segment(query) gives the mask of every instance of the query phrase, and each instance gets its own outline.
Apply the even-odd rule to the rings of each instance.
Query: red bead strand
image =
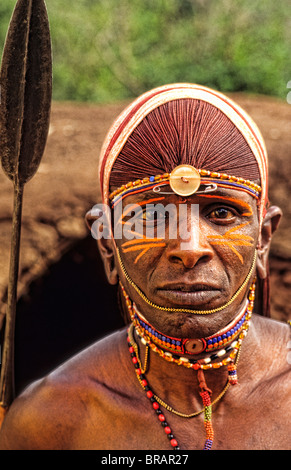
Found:
[[[135,371],[139,381],[146,392],[146,396],[150,401],[154,410],[157,415],[159,421],[163,428],[166,435],[170,442],[171,447],[175,450],[180,450],[178,442],[174,436],[171,428],[166,420],[166,419],[160,408],[159,403],[155,400],[154,394],[150,388],[148,383],[145,377],[142,373],[138,363],[138,360],[133,347],[132,346],[129,338],[127,339],[128,343],[129,351],[131,355],[133,364],[135,365]]]

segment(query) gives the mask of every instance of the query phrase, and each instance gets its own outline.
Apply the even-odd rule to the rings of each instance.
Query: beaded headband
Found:
[[[136,194],[142,191],[147,191],[152,190],[161,194],[170,194],[161,191],[161,187],[169,184],[173,192],[181,196],[187,197],[196,193],[213,191],[218,187],[223,187],[233,189],[242,190],[258,199],[262,190],[260,186],[253,182],[242,178],[228,175],[223,173],[213,172],[201,169],[197,169],[190,165],[179,165],[170,173],[166,173],[162,175],[151,176],[128,183],[118,188],[109,195],[109,200],[111,201],[112,207],[126,196]],[[204,191],[200,191],[201,186],[205,186]]]

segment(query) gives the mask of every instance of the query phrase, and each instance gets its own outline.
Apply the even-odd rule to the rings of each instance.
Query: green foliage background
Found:
[[[277,96],[285,99],[287,92],[286,86],[291,77],[291,4],[288,0],[89,0],[46,0],[51,26],[54,62],[54,98],[58,100],[71,100],[95,102],[110,102],[135,96],[155,86],[175,82],[195,82],[224,91],[243,91]],[[3,46],[8,23],[15,4],[15,0],[0,0],[0,53]]]

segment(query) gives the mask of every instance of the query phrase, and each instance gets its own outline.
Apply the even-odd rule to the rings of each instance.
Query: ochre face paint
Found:
[[[225,232],[224,235],[216,235],[206,237],[211,245],[221,245],[229,247],[238,257],[242,264],[244,264],[244,260],[242,256],[234,246],[253,246],[254,238],[250,236],[239,233],[233,233],[249,224],[249,222],[246,222],[230,229]]]
[[[158,198],[154,198],[133,203],[134,204],[129,204],[127,207],[126,205],[124,209],[122,212],[121,216],[117,222],[118,224],[122,223],[120,224],[126,225],[127,223],[127,221],[122,220],[130,213],[137,208],[145,206],[147,204],[152,204],[150,203],[161,201],[165,199],[164,197],[160,197]]]
[[[149,250],[152,248],[161,247],[165,247],[166,243],[161,240],[163,239],[146,239],[144,240],[133,240],[130,242],[125,242],[122,246],[122,251],[125,253],[135,251],[142,250],[140,254],[136,257],[134,263],[136,264],[139,259]],[[131,244],[132,245],[124,247],[126,246],[125,245]],[[140,242],[137,245],[136,242]]]
[[[142,257],[145,254],[152,248],[159,247],[165,247],[166,245],[162,238],[148,238],[141,233],[130,231],[131,235],[137,236],[137,239],[130,240],[125,242],[121,245],[123,253],[138,251],[141,251],[135,259],[133,264],[136,264]],[[125,209],[120,220],[123,225],[129,224],[129,221],[124,221],[123,218],[127,216],[132,211],[134,207],[138,207],[142,208],[148,204],[159,202],[165,199],[164,197],[160,197],[156,198],[152,198],[138,202],[134,204],[129,205],[129,207]]]
[[[214,194],[210,195],[203,194],[199,194],[199,197],[217,199],[232,203],[237,204],[243,207],[245,211],[240,215],[248,217],[253,215],[253,211],[251,206],[246,202],[239,199],[234,198],[227,196],[222,196],[220,195],[218,196]]]
[[[227,230],[224,235],[218,235],[208,236],[208,240],[211,245],[224,245],[230,248],[236,255],[242,264],[244,263],[243,257],[236,248],[240,246],[252,246],[254,242],[254,238],[240,233],[233,233],[249,224],[248,222]],[[138,238],[136,239],[127,241],[121,245],[123,253],[138,251],[140,252],[134,261],[135,265],[151,248],[160,247],[165,247],[166,244],[163,238],[147,238],[143,233],[130,230],[130,234]],[[253,209],[247,202],[233,197],[213,194],[198,194],[202,198],[215,199],[219,202],[222,201],[239,206],[242,208],[241,216],[250,217],[253,215]],[[140,208],[144,207],[148,204],[160,202],[166,199],[164,197],[159,197],[155,198],[150,198],[137,202],[126,207],[119,221],[124,225],[128,225],[133,222],[122,220],[131,212],[136,208]]]

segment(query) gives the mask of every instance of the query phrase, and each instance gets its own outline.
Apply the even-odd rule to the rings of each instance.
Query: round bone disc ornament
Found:
[[[198,189],[200,185],[201,178],[199,173],[197,169],[190,165],[179,165],[171,172],[170,177],[170,186],[173,191],[177,194],[181,196],[189,196],[195,193]]]
[[[206,343],[204,339],[197,339],[195,340],[187,340],[185,344],[185,348],[188,353],[197,354],[198,354],[204,351],[206,347]]]

